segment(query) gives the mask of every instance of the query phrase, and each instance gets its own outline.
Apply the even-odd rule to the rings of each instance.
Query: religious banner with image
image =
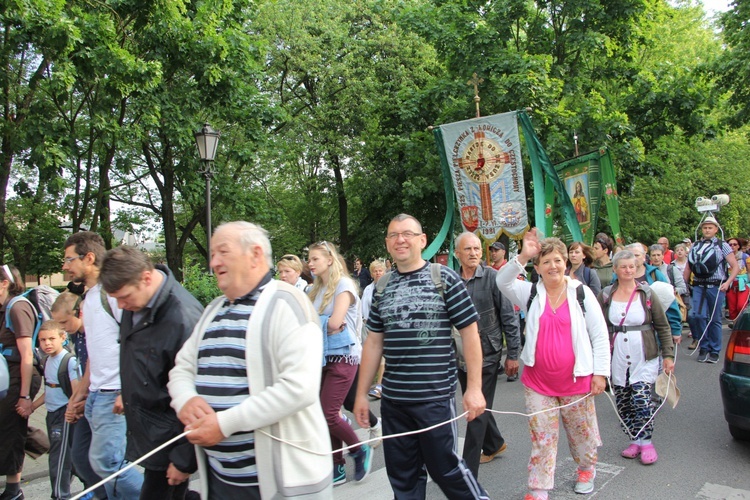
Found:
[[[528,228],[525,190],[516,112],[495,115],[442,125],[436,131],[443,161],[449,166],[454,189],[459,206],[461,222],[466,231],[474,232],[485,242],[495,242],[504,232],[511,238],[520,239]]]

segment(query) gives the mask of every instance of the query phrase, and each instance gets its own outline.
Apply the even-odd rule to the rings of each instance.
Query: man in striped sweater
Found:
[[[332,498],[331,452],[326,423],[318,398],[321,374],[322,345],[318,315],[303,292],[288,284],[271,279],[272,252],[266,231],[250,222],[232,222],[220,226],[213,236],[211,265],[223,295],[209,304],[190,338],[179,352],[168,385],[173,407],[189,433],[187,439],[196,445],[203,497],[212,499],[245,498],[255,499],[285,497]]]

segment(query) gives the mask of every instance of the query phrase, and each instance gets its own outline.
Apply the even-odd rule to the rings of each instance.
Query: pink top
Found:
[[[522,373],[521,380],[523,384],[540,394],[553,397],[586,394],[590,392],[592,375],[574,378],[573,373],[575,358],[572,342],[570,310],[566,299],[558,308],[555,315],[547,301],[539,322],[539,330],[536,346],[534,366],[525,366]]]

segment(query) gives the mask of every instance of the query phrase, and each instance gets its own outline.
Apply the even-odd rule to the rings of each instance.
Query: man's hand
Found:
[[[85,400],[75,401],[71,400],[68,404],[65,414],[65,418],[66,422],[71,423],[75,423],[83,416],[85,407]]]
[[[682,336],[680,335],[677,336],[673,335],[673,341],[674,345],[679,345],[681,342]]]
[[[166,472],[166,476],[168,480],[168,484],[172,486],[178,485],[184,482],[190,478],[190,473],[184,473],[177,469],[174,464],[170,463]]]
[[[471,421],[482,414],[485,410],[486,406],[486,402],[481,390],[471,389],[467,389],[463,397],[463,409],[468,412],[467,421]]]
[[[182,408],[178,416],[179,420],[186,426],[188,426],[194,422],[206,416],[215,412],[207,402],[201,396],[194,396]]]
[[[605,391],[606,385],[606,377],[599,375],[593,375],[591,383],[591,391],[592,395],[598,395]]]
[[[511,360],[506,358],[504,366],[505,372],[508,377],[513,376],[517,374],[519,369],[519,360]]]
[[[733,280],[727,280],[721,284],[719,290],[722,292],[727,292],[732,284]]]
[[[353,409],[353,414],[357,422],[361,428],[366,429],[370,428],[369,411],[369,402],[367,396],[357,395],[355,401]]]
[[[671,358],[664,358],[663,361],[663,371],[668,375],[672,374],[674,370],[674,360]]]
[[[195,421],[185,428],[192,431],[186,436],[188,441],[193,444],[206,447],[215,445],[225,438],[220,429],[216,412],[207,415]]]
[[[122,395],[118,395],[116,399],[115,400],[112,411],[115,414],[121,415],[124,414],[124,406],[122,398]]]

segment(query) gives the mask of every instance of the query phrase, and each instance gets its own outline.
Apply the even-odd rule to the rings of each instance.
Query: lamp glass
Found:
[[[200,155],[202,161],[214,161],[220,135],[220,132],[213,129],[207,122],[200,131],[195,133],[195,139]]]

